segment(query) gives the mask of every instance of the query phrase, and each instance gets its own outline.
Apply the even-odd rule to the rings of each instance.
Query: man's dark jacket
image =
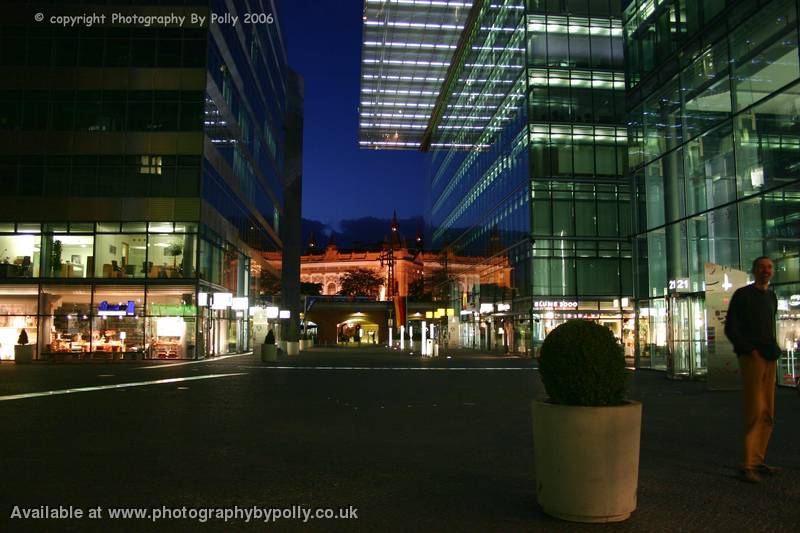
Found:
[[[766,360],[776,360],[780,357],[781,351],[776,339],[775,328],[775,319],[777,311],[777,297],[772,290],[760,290],[753,284],[737,289],[730,302],[725,323],[725,334],[732,343],[738,356],[750,354],[755,348]]]

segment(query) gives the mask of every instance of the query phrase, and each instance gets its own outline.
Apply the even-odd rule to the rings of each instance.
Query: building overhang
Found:
[[[472,0],[365,0],[362,37],[361,84],[359,111],[359,147],[370,149],[382,149],[419,150],[456,51],[466,22],[473,7]]]
[[[523,0],[474,0],[470,2],[441,0],[366,0],[365,5],[362,57],[361,100],[359,111],[359,144],[361,148],[431,150],[479,150],[489,146],[489,141],[511,115],[509,101],[523,98],[518,80],[524,71],[524,45],[517,42],[524,33],[525,5]]]

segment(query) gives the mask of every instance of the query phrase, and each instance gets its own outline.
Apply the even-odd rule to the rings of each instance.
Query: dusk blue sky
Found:
[[[389,219],[394,209],[401,218],[424,214],[424,185],[428,172],[427,156],[417,151],[376,151],[359,149],[357,136],[361,45],[362,0],[281,0],[278,7],[288,50],[289,65],[305,79],[305,100],[303,198],[303,217],[335,225],[339,220],[371,216]]]

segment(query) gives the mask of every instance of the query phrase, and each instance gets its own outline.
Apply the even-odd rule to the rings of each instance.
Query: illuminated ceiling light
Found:
[[[370,106],[395,107],[393,106],[402,107],[426,107],[433,108],[435,104],[429,103],[420,103],[398,102],[379,102],[381,101],[368,102],[362,101],[360,105]]]
[[[393,42],[385,42],[367,41],[363,43],[366,46],[377,46],[395,48],[419,48],[442,49],[455,49],[456,45],[428,43],[415,43]]]
[[[377,59],[365,58],[361,62],[372,64],[379,64],[381,63],[386,64],[403,65],[426,66],[434,66],[447,67],[451,64],[449,62],[435,61],[404,60]]]
[[[389,26],[407,28],[456,30],[461,32],[462,28],[461,26],[445,24],[425,23],[402,22],[396,21],[370,21],[365,25],[372,26]]]
[[[426,129],[428,125],[424,124],[402,124],[380,123],[362,123],[358,124],[362,127],[371,128],[383,128],[406,129]]]
[[[472,2],[458,2],[450,0],[365,0],[369,4],[382,4],[411,5],[430,6],[460,8],[463,7],[472,7]]]

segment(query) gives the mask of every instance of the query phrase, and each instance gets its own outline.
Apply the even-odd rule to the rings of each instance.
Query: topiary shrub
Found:
[[[617,405],[624,403],[627,376],[626,375],[624,353],[609,329],[596,323],[583,320],[570,320],[551,331],[543,342],[539,364],[539,370],[546,390],[552,402],[562,404],[588,406]]]
[[[272,329],[270,329],[267,334],[265,338],[264,344],[270,345],[274,345],[275,343],[275,337],[274,333]]]

